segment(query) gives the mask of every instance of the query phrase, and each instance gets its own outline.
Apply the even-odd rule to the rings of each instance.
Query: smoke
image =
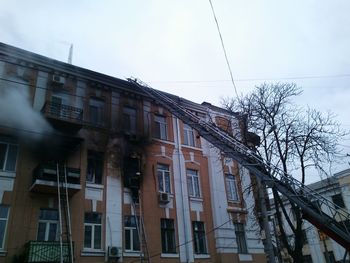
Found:
[[[36,111],[32,108],[31,101],[29,94],[29,86],[21,79],[12,77],[9,81],[0,81],[0,129],[9,129],[12,134],[29,141],[39,141],[46,138],[44,137],[46,136],[50,137],[54,130],[41,114],[42,113]]]

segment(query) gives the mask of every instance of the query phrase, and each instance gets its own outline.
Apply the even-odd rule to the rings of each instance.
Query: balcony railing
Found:
[[[28,263],[61,262],[61,257],[63,258],[63,262],[68,263],[72,262],[70,258],[70,246],[68,242],[64,242],[62,248],[62,256],[61,251],[60,242],[46,241],[30,241],[26,244],[25,251],[25,262]]]
[[[50,164],[41,164],[36,167],[33,171],[33,183],[30,189],[35,192],[50,193],[54,193],[57,189],[57,165],[48,163]],[[80,169],[76,168],[66,167],[67,183],[67,188],[70,194],[73,194],[81,189],[80,180]],[[64,175],[65,171],[63,166],[59,166],[59,171],[60,175]]]

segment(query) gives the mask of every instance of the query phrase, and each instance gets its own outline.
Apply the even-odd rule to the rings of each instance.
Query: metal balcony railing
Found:
[[[61,262],[61,257],[64,263],[71,263],[70,254],[70,246],[68,242],[64,242],[62,245],[62,256],[61,251],[60,242],[56,241],[29,241],[25,247],[25,263],[34,263]]]
[[[40,164],[34,169],[33,174],[33,182],[34,184],[37,179],[41,180],[57,182],[57,166],[54,164]],[[80,184],[80,169],[76,168],[67,167],[67,183],[70,184]],[[60,173],[64,173],[63,168],[64,170],[64,167],[60,167]]]
[[[59,103],[57,103],[50,101],[46,101],[46,102],[42,110],[42,111],[46,116],[62,120],[71,122],[82,123],[83,121],[83,110],[80,108],[75,107]]]

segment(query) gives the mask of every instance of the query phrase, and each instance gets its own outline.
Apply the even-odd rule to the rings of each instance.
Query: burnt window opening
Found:
[[[103,153],[90,150],[88,152],[88,163],[86,179],[87,182],[97,184],[102,184],[103,168]]]
[[[138,203],[139,197],[139,192],[141,181],[141,175],[140,160],[138,157],[134,156],[129,156],[131,157],[125,157],[124,160],[124,187],[129,188],[131,192],[132,198],[135,203]]]
[[[332,198],[332,202],[336,205],[341,208],[345,208],[345,204],[341,193],[334,195],[330,198]]]
[[[137,128],[137,112],[135,108],[128,107],[124,107],[123,110],[123,124],[122,122],[123,131],[128,134],[136,134]]]
[[[166,116],[156,115],[155,114],[154,119],[153,136],[158,139],[165,140],[169,139],[168,138],[167,133],[167,127]]]
[[[104,122],[104,115],[105,107],[105,103],[103,100],[92,98],[90,98],[89,103],[89,120],[91,124],[98,126],[103,126]]]

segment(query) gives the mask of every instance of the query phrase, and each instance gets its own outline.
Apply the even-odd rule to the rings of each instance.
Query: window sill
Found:
[[[194,257],[196,259],[203,259],[210,258],[210,255],[208,254],[195,254]]]
[[[252,261],[253,259],[252,255],[247,253],[243,254],[244,253],[239,253],[239,260],[242,261]]]
[[[154,141],[165,143],[172,145],[176,145],[175,144],[173,141],[160,139],[158,138],[153,138]]]
[[[88,187],[98,189],[104,189],[104,185],[100,184],[90,183],[91,182],[86,182],[86,187]]]
[[[189,196],[190,200],[192,201],[199,202],[203,202],[203,198],[201,197],[197,197]]]
[[[7,255],[7,251],[0,249],[0,257],[5,257]]]
[[[101,250],[85,249],[84,248],[81,252],[81,256],[87,256],[100,257],[104,257],[105,255],[105,251]]]
[[[179,258],[179,254],[175,253],[177,254],[173,253],[161,253],[161,257],[164,258]]]
[[[0,177],[15,178],[16,176],[16,172],[2,171],[0,171]]]
[[[130,251],[124,251],[123,253],[123,257],[138,257],[143,256],[143,253],[139,254],[141,253],[136,251],[130,252],[132,251],[128,252]]]
[[[202,148],[197,146],[193,146],[184,144],[181,144],[181,147],[195,150],[200,151],[202,151]]]

